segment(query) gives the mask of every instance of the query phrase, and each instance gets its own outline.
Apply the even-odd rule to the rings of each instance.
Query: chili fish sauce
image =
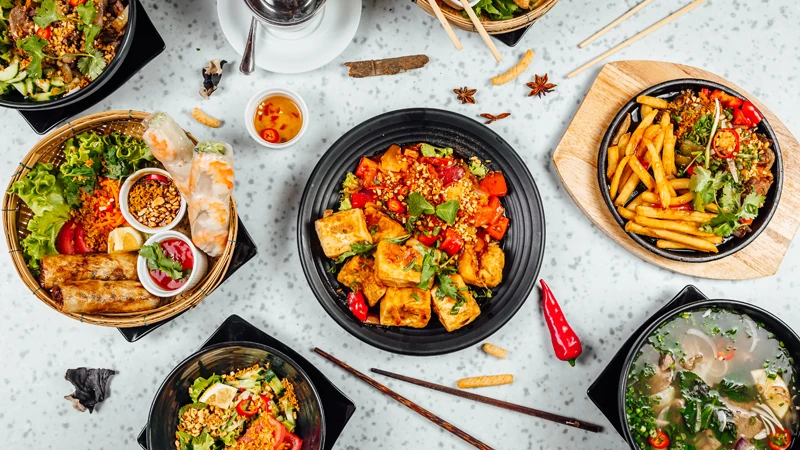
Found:
[[[282,95],[275,95],[268,97],[262,101],[257,108],[255,113],[254,122],[255,129],[261,138],[270,143],[278,144],[288,142],[294,139],[299,133],[302,127],[304,118],[298,105],[289,97]]]
[[[158,270],[150,270],[149,272],[151,277],[156,284],[163,289],[168,290],[176,290],[183,286],[188,280],[189,276],[187,271],[192,270],[194,260],[192,251],[187,243],[179,239],[172,238],[163,240],[159,244],[164,251],[165,255],[180,263],[183,270],[187,275],[178,280],[172,279],[169,275],[162,271]]]

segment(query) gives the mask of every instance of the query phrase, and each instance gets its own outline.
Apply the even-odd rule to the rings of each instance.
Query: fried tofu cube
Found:
[[[364,211],[365,216],[368,228],[372,236],[373,242],[378,242],[381,240],[399,237],[408,234],[404,227],[401,224],[394,220],[387,214],[378,209],[371,206],[367,206]]]
[[[463,279],[460,275],[454,274],[449,276],[460,298],[457,300],[445,295],[442,291],[440,286],[436,286],[432,291],[433,309],[442,324],[449,333],[467,325],[476,319],[480,314],[480,308]]]
[[[363,210],[359,209],[352,209],[345,211],[337,212],[328,216],[318,219],[315,223],[315,228],[322,247],[325,254],[328,258],[334,259],[346,252],[351,250],[351,244],[362,242],[373,243],[372,238],[368,230]]]
[[[347,261],[342,267],[338,275],[337,280],[344,285],[355,291],[359,291],[363,293],[370,307],[375,306],[386,293],[386,287],[381,284],[375,277],[374,264],[371,259],[360,256],[355,256],[347,260]]]
[[[421,270],[423,258],[421,253],[416,249],[406,246],[391,243],[387,241],[380,241],[377,246],[374,256],[375,262],[375,277],[382,284],[388,287],[415,287],[421,282]]]
[[[458,273],[467,284],[484,287],[495,287],[502,282],[503,273],[505,262],[505,256],[503,251],[497,245],[490,245],[485,252],[479,255],[475,251],[471,245],[466,247],[458,263]]]
[[[416,328],[424,328],[429,322],[431,315],[431,295],[430,291],[416,288],[395,288],[391,287],[387,289],[386,294],[380,305],[380,321],[381,325],[390,326],[404,326]]]

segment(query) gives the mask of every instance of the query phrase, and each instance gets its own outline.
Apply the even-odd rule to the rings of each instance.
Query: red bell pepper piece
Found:
[[[502,172],[491,172],[480,182],[480,186],[492,196],[501,197],[505,196],[508,191],[507,184]]]
[[[728,94],[721,90],[716,90],[709,96],[710,100],[714,100],[719,99],[720,103],[725,107],[730,108],[738,108],[743,104],[743,100],[736,97]]]
[[[744,126],[748,127],[752,126],[752,122],[745,116],[741,109],[733,109],[733,119],[732,124],[735,125]]]
[[[489,200],[488,205],[480,207],[473,217],[474,225],[478,227],[489,225],[493,223],[503,214],[504,210],[497,197],[492,196]]]
[[[374,203],[376,200],[376,196],[374,192],[366,189],[363,189],[351,195],[351,206],[354,208],[362,208],[368,203]]]
[[[700,91],[701,95],[705,97],[710,99],[711,95],[712,95],[711,91],[707,88],[702,88]]]
[[[500,216],[494,223],[487,227],[487,233],[495,239],[499,241],[503,238],[508,228],[509,223],[509,219],[504,216]]]
[[[560,360],[569,362],[574,368],[576,358],[580,356],[582,352],[582,345],[577,335],[570,326],[566,319],[562,310],[549,286],[542,280],[540,280],[543,296],[543,308],[545,320],[550,331],[552,344],[557,358]]]
[[[403,204],[398,200],[394,198],[391,199],[387,201],[387,208],[391,211],[397,213],[401,213],[405,212],[405,208]]]
[[[441,233],[435,235],[432,233],[427,234],[421,233],[417,236],[417,240],[424,245],[430,247],[434,246],[436,242],[440,239]]]
[[[440,246],[440,250],[444,251],[448,256],[452,256],[458,253],[462,249],[464,242],[461,236],[456,232],[449,227],[445,232],[444,240]]]
[[[347,296],[347,300],[348,306],[351,312],[362,322],[366,321],[368,312],[368,309],[363,295],[361,292],[351,291]]]
[[[70,0],[70,5],[74,7],[82,4],[86,2],[88,0]]]
[[[756,107],[752,103],[748,101],[744,101],[741,107],[741,111],[745,118],[749,121],[752,126],[759,124],[763,119],[763,117]]]
[[[466,172],[464,168],[456,166],[449,166],[437,168],[437,173],[442,182],[443,186],[446,187],[460,180],[465,176]]]

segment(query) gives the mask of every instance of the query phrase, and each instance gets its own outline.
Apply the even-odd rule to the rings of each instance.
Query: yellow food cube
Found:
[[[319,219],[315,223],[315,228],[325,255],[329,258],[335,259],[344,253],[351,250],[351,244],[362,242],[373,243],[372,238],[368,230],[363,210],[359,209],[352,209],[345,211],[341,211]]]
[[[380,241],[377,246],[374,256],[375,260],[375,277],[382,284],[388,287],[415,287],[420,283],[421,279],[422,254],[417,250],[408,246],[404,246],[391,243],[387,241]]]
[[[381,325],[390,326],[404,326],[416,328],[424,328],[428,324],[431,314],[431,296],[430,291],[413,288],[392,288],[388,288],[380,306],[380,321]]]
[[[383,297],[386,292],[386,287],[379,283],[374,275],[374,264],[371,259],[360,256],[355,256],[347,260],[347,261],[342,267],[338,275],[337,280],[354,291],[359,291],[363,293],[370,307],[374,306]]]
[[[458,263],[458,272],[467,284],[484,287],[495,287],[502,282],[503,272],[505,261],[505,256],[503,251],[498,246],[490,245],[486,251],[478,257],[472,246],[467,246]]]
[[[371,206],[367,206],[364,211],[365,216],[368,228],[372,236],[373,242],[378,242],[383,239],[395,238],[409,234],[401,224],[394,220],[387,214]]]
[[[442,293],[440,286],[436,286],[432,291],[433,309],[442,324],[449,333],[467,325],[476,319],[480,314],[480,308],[460,275],[454,274],[449,277],[452,281],[454,286],[461,298],[458,300],[447,296]],[[458,307],[456,305],[461,299],[461,303]]]

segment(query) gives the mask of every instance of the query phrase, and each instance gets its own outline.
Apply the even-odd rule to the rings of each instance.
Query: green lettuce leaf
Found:
[[[213,375],[207,379],[200,377],[195,380],[191,386],[192,390],[190,396],[193,403],[197,403],[199,398],[206,389],[215,383],[221,382],[221,377],[217,375]]]

